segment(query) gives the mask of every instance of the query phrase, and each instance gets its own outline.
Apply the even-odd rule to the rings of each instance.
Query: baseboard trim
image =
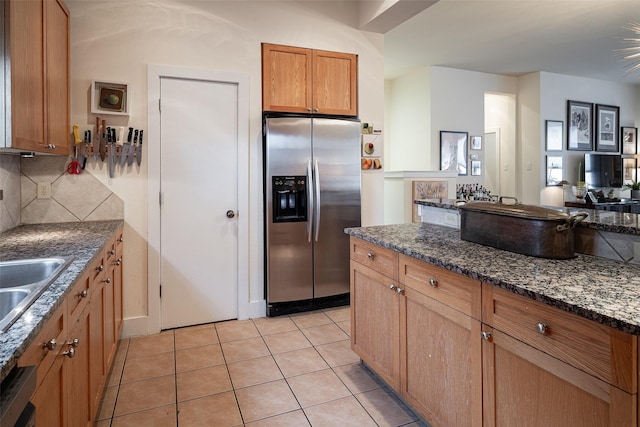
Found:
[[[249,318],[253,318],[266,317],[266,299],[262,299],[264,300],[252,301],[249,304]]]
[[[138,336],[149,335],[149,316],[139,316],[141,317],[128,318],[123,320],[123,327],[120,335],[120,339],[127,338]]]

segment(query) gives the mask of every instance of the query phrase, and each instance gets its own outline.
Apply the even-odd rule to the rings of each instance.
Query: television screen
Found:
[[[620,155],[589,154],[585,154],[584,169],[584,180],[588,186],[595,187],[605,187],[620,188],[623,184],[623,174],[622,159]]]

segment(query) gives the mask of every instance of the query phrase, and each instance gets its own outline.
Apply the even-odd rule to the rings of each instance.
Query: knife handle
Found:
[[[140,130],[139,135],[139,144],[142,145],[143,141],[143,130]]]
[[[133,143],[136,144],[137,144],[138,140],[139,131],[137,128],[134,133],[134,139]]]
[[[111,141],[114,146],[117,142],[116,134],[116,130],[115,127],[112,127],[111,130]]]
[[[106,137],[105,132],[106,134],[106,120],[103,119],[102,122],[102,133],[103,137]]]
[[[112,128],[108,127],[106,129],[107,142],[110,144],[112,141],[112,136],[111,129]]]
[[[133,132],[134,128],[133,127],[129,127],[128,131],[127,142],[128,143],[130,144],[132,142]]]
[[[124,127],[122,126],[121,125],[118,129],[118,137],[116,140],[117,145],[122,146],[124,142]]]

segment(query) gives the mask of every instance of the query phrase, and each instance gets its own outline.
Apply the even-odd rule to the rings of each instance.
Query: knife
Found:
[[[104,161],[106,156],[106,145],[107,141],[106,128],[106,120],[102,120],[102,126],[100,131],[101,133],[99,151],[101,161]]]
[[[85,130],[83,136],[83,138],[79,147],[78,152],[77,161],[81,166],[84,170],[83,166],[86,159],[84,151],[85,145],[87,141],[87,132],[89,132]]]
[[[137,165],[139,166],[141,165],[142,155],[143,134],[143,130],[140,130],[139,137],[139,144],[138,149],[136,154],[137,158]]]
[[[96,130],[95,137],[97,140],[99,146],[100,130],[100,121],[99,117],[96,117]],[[96,147],[95,141],[92,140],[92,149],[94,158],[97,162],[98,156],[98,147]]]
[[[139,131],[136,129],[134,133],[133,145],[131,146],[128,157],[128,166],[132,166],[134,158],[135,154],[135,149],[137,145]]]
[[[127,159],[127,157],[132,149],[132,145],[133,129],[132,127],[129,127],[127,139],[126,143],[124,143],[122,150],[120,161],[120,164],[122,168],[125,164]]]
[[[114,177],[115,155],[115,146],[112,141],[112,128],[107,127],[106,131],[107,135],[108,149],[108,167],[109,177],[112,178]]]

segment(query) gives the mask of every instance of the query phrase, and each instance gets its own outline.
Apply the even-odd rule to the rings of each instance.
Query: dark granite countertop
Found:
[[[581,254],[570,260],[542,259],[500,250],[470,242],[461,240],[458,229],[423,223],[351,228],[345,229],[345,233],[371,242],[458,273],[499,287],[631,334],[640,335],[640,266]]]
[[[123,223],[124,222],[120,220],[53,224],[25,225],[0,233],[0,261],[37,258],[54,256],[73,257],[73,261],[7,331],[0,334],[0,382],[4,379],[30,344],[70,291],[74,283],[96,257],[101,249]]]
[[[570,207],[544,206],[545,207],[570,214],[577,212],[586,212],[589,216],[577,225],[579,226],[604,231],[626,234],[640,235],[640,216],[637,214],[598,210],[584,208]],[[434,207],[452,210],[459,210],[458,205],[456,205],[456,200],[450,199],[426,199],[422,200],[415,200],[414,204]]]

